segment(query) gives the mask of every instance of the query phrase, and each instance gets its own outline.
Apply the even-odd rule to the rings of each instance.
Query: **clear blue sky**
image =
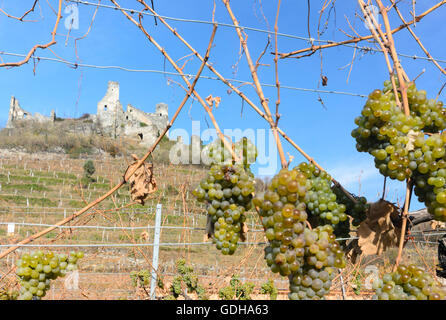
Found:
[[[182,82],[179,77],[150,73],[138,73],[87,68],[72,68],[60,63],[36,60],[35,75],[31,61],[27,65],[10,69],[0,68],[0,126],[6,123],[10,98],[13,94],[18,98],[22,107],[31,112],[38,112],[48,115],[53,108],[60,117],[76,117],[86,113],[96,113],[97,102],[103,97],[108,80],[119,81],[121,89],[120,99],[124,106],[129,103],[147,112],[152,112],[157,102],[167,102],[171,116],[185,94],[178,85],[168,83],[168,79]],[[322,106],[316,93],[282,89],[280,111],[282,115],[279,126],[310,155],[351,191],[375,200],[382,189],[383,178],[374,167],[372,156],[355,150],[355,142],[350,133],[364,103],[364,98],[333,94],[320,94],[326,108]],[[79,62],[97,65],[113,65],[137,69],[174,70],[153,45],[149,43],[139,30],[118,11],[102,8],[98,12],[89,35],[78,43]],[[328,77],[328,86],[323,89],[364,94],[381,87],[388,74],[382,54],[357,51],[348,84],[347,78],[354,49],[349,47],[337,47],[323,51],[323,74]],[[48,42],[55,18],[46,1],[26,18],[38,21],[22,23],[0,14],[0,51],[24,54],[35,44]],[[221,128],[268,128],[267,123],[245,104],[241,115],[242,102],[236,94],[228,94],[226,86],[220,82],[202,79],[195,88],[204,98],[210,94],[221,97],[222,101],[215,114]],[[239,59],[239,42],[234,29],[221,26],[217,31],[210,61],[225,77],[251,81],[245,58],[240,59],[236,75],[232,67]],[[311,57],[280,60],[279,67],[281,85],[313,89],[317,88],[320,71],[321,59],[318,53]],[[355,14],[359,9],[355,0],[337,2],[322,39],[339,41],[348,38],[339,29],[352,33],[346,21],[346,16],[358,33],[365,36],[369,32]],[[273,30],[277,1],[261,1],[268,24],[263,19],[258,0],[231,1],[232,8],[241,25]],[[415,31],[435,58],[446,59],[443,28],[446,10],[445,5],[416,25]],[[71,31],[68,39],[63,17],[56,36],[57,44],[51,48],[56,55],[68,61],[76,61],[74,39],[83,35],[89,27],[95,7],[79,5],[79,29]],[[213,1],[154,1],[155,8],[159,14],[179,18],[212,20]],[[282,1],[278,32],[307,37],[307,1]],[[400,58],[409,77],[413,78],[426,68],[425,73],[417,81],[417,87],[426,89],[429,97],[435,97],[446,78],[428,61]],[[146,16],[143,21],[149,33],[177,60],[191,53],[159,22],[155,27],[153,17]],[[169,21],[199,52],[204,53],[212,30],[210,25]],[[189,102],[173,127],[191,131],[191,119],[201,121],[201,130],[206,128],[205,112],[197,102]],[[425,56],[406,30],[395,34],[397,52],[413,55]],[[247,30],[249,50],[256,60],[267,43],[267,34]],[[31,7],[33,0],[0,0],[0,7],[12,15],[19,16]],[[261,62],[268,65],[259,67],[261,82],[275,84],[274,66],[271,54],[273,42]],[[284,52],[309,46],[308,41],[279,37],[279,51]],[[404,199],[404,184],[397,182],[390,182],[388,199],[402,203]],[[310,35],[315,38],[321,2],[311,1]],[[232,23],[221,1],[216,2],[215,20],[222,23]],[[295,157],[293,163],[297,164],[305,159],[284,140],[284,150]],[[416,14],[420,13],[438,2],[433,0],[417,1]],[[195,73],[199,65],[197,59],[187,62],[184,72]],[[276,89],[264,87],[272,109],[276,98]],[[260,103],[251,86],[246,85],[241,88],[254,102]],[[120,0],[122,7],[140,9],[136,1]],[[401,5],[407,21],[411,18],[408,5],[412,1],[402,1]],[[50,50],[37,50],[36,56],[57,58]],[[391,23],[393,27],[401,24],[398,16],[391,14]],[[20,58],[1,55],[3,61],[16,61]],[[412,209],[420,208],[422,204],[412,201]],[[49,0],[52,6],[57,8],[57,0]],[[202,75],[214,76],[206,68]],[[102,0],[102,4],[111,5],[110,1]],[[360,43],[364,46],[374,46],[370,43]]]

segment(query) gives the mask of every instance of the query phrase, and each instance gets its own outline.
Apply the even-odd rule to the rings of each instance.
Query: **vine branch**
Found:
[[[266,118],[270,125],[273,132],[279,154],[281,161],[282,168],[286,168],[288,164],[282,147],[280,139],[278,135],[277,128],[272,117],[268,104],[263,92],[258,76],[257,71],[254,65],[250,55],[246,37],[243,37],[241,29],[235,16],[233,13],[228,0],[222,0],[233,22],[236,27],[236,32],[239,38],[241,44],[243,48],[251,74],[255,87],[258,96],[259,96],[261,104],[264,109],[267,118]]]
[[[311,55],[320,50],[348,44],[352,44],[367,40],[373,39],[373,35],[368,35],[366,36],[358,37],[338,42],[334,42],[322,45],[313,46],[302,49],[297,50],[287,53],[279,53],[280,59],[289,58],[300,58],[295,56],[302,53],[310,52],[306,55]],[[446,4],[446,0],[441,1],[413,19],[413,20],[399,26],[391,31],[392,35],[393,34],[421,20],[426,16],[440,7],[445,4]]]
[[[441,67],[436,60],[435,60],[424,46],[419,38],[409,26],[407,26],[407,29],[413,37],[425,54],[444,75],[446,75],[446,70]],[[401,20],[404,24],[407,24],[399,9],[398,9],[394,0],[390,0],[392,3],[394,9],[397,13]]]
[[[0,67],[15,67],[20,66],[28,62],[36,50],[40,48],[41,49],[45,49],[57,43],[55,39],[56,34],[60,20],[62,16],[61,14],[62,6],[62,0],[59,0],[58,11],[56,21],[52,32],[51,33],[52,36],[51,41],[45,44],[38,44],[34,45],[23,60],[18,62],[0,63]]]

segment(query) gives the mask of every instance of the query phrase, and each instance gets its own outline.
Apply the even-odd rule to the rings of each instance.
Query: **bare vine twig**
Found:
[[[36,50],[40,48],[40,49],[44,49],[48,48],[53,45],[57,42],[55,39],[56,34],[60,20],[62,16],[61,12],[62,10],[62,0],[59,0],[58,11],[56,21],[52,32],[51,33],[52,36],[51,41],[45,44],[37,44],[33,46],[24,59],[18,62],[10,62],[2,63],[1,62],[0,67],[15,67],[20,66],[28,62]]]

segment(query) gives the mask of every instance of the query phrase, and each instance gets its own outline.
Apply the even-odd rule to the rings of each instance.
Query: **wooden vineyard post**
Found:
[[[156,294],[155,290],[157,285],[157,271],[158,267],[159,249],[160,230],[162,210],[162,204],[157,204],[155,223],[154,241],[153,254],[152,266],[151,281],[150,294],[151,300],[155,300],[156,298]]]

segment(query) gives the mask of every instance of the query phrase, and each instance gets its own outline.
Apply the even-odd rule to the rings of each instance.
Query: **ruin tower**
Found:
[[[56,120],[56,114],[54,109],[52,110],[51,111],[50,118],[51,122],[55,122]]]
[[[156,110],[154,114],[153,115],[157,118],[159,118],[154,122],[156,123],[158,128],[158,132],[160,132],[167,126],[169,122],[168,111],[168,105],[165,103],[159,103],[157,104],[156,105]],[[169,132],[170,131],[166,132],[166,137],[169,137]]]
[[[168,105],[165,103],[158,103],[156,106],[156,114],[160,116],[161,117],[167,117],[168,119]]]
[[[120,125],[123,119],[124,115],[123,107],[119,99],[119,82],[109,81],[107,90],[105,96],[98,102],[97,109],[97,118],[100,124],[104,131],[112,135],[116,138],[120,132]]]
[[[10,105],[8,119],[6,126],[6,128],[12,128],[14,127],[14,123],[15,121],[24,119],[30,114],[24,110],[20,107],[19,102],[14,96],[12,96],[10,101]]]

